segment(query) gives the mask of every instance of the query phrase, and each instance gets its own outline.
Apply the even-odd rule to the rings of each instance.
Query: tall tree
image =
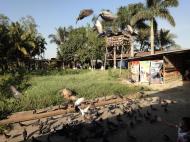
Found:
[[[56,29],[56,34],[50,34],[48,37],[51,39],[50,42],[53,43],[57,44],[58,46],[62,44],[66,41],[68,36],[68,32],[66,28],[67,27],[58,27],[60,28]]]
[[[154,54],[154,24],[155,18],[159,17],[160,18],[165,19],[173,26],[175,26],[175,22],[174,19],[170,13],[168,8],[173,7],[179,6],[178,5],[178,0],[146,0],[146,4],[138,13],[133,16],[131,20],[131,24],[133,25],[139,21],[142,20],[146,20],[150,21],[150,28],[151,26],[150,34],[151,52],[151,54]]]
[[[0,53],[1,57],[0,58],[2,64],[3,62],[3,66],[1,63],[2,70],[8,70],[8,64],[13,64],[16,60],[17,62],[17,67],[19,67],[22,60],[23,63],[26,59],[30,59],[36,57],[36,55],[40,56],[45,50],[45,44],[46,44],[45,40],[38,32],[36,28],[37,27],[33,18],[29,16],[29,17],[22,18],[20,21],[12,22],[10,22],[8,18],[5,17],[7,16],[0,16]]]

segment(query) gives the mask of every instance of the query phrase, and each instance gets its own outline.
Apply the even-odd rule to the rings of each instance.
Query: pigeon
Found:
[[[127,27],[128,31],[132,34],[134,32],[133,28],[129,25],[127,25]]]
[[[80,20],[84,19],[86,17],[91,15],[94,11],[91,9],[83,9],[82,11],[81,9],[79,16],[77,18],[76,23]]]
[[[35,139],[37,138],[32,137],[32,142],[40,142],[42,141]]]
[[[157,111],[157,108],[156,108],[151,105],[150,106],[151,110],[156,111]]]
[[[27,130],[25,128],[23,132],[23,138],[25,142],[27,139],[28,133],[27,135]]]
[[[24,127],[32,125],[34,123],[27,124],[21,123],[23,122],[18,122],[21,127]]]
[[[151,112],[150,114],[149,110],[147,110],[146,113],[148,116],[151,116]]]
[[[96,20],[95,25],[94,25],[99,34],[102,34],[103,32],[103,28],[101,22],[98,20]]]
[[[75,106],[79,106],[82,102],[84,102],[85,99],[83,97],[78,99],[77,99],[74,104]]]
[[[11,93],[12,93],[14,98],[16,99],[20,99],[20,98],[22,94],[17,90],[15,86],[11,85],[10,87]]]
[[[164,107],[164,111],[167,112],[168,112],[168,108],[166,107]]]
[[[6,138],[7,139],[11,137],[11,135],[10,134],[6,134],[5,132],[3,133]]]
[[[127,130],[126,133],[129,140],[129,141],[136,142],[137,140],[137,138],[128,131],[130,130]]]
[[[116,19],[117,17],[118,16],[114,16],[111,11],[107,10],[104,10],[98,15],[101,16],[102,19],[106,21],[112,21]]]
[[[82,109],[79,107],[78,107],[83,117],[84,115],[85,117],[85,113],[86,115],[91,105],[87,106],[86,108]]]
[[[134,128],[134,122],[132,120],[129,124],[131,128]]]
[[[35,113],[37,112],[35,108],[32,112],[33,114],[37,114]]]
[[[163,140],[166,141],[170,141],[171,140],[169,136],[165,134],[163,136]]]

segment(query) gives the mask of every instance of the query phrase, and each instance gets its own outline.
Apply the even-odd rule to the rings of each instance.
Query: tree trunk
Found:
[[[150,36],[151,50],[151,55],[153,55],[155,53],[154,48],[154,31],[153,18],[151,21],[151,27]]]
[[[122,73],[123,72],[121,72],[123,60],[123,44],[121,48],[121,53],[120,66],[120,77]]]

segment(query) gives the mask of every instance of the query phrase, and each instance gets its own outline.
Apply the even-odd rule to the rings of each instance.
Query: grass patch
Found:
[[[0,113],[4,116],[9,113],[12,112],[27,110],[43,108],[48,106],[61,104],[65,100],[60,97],[58,93],[60,89],[69,88],[75,91],[78,97],[92,98],[110,95],[117,94],[123,95],[127,95],[139,91],[142,87],[130,87],[126,85],[120,83],[119,79],[120,73],[119,75],[119,70],[97,71],[86,71],[72,70],[70,75],[68,71],[49,73],[44,75],[34,74],[36,73],[25,74],[25,78],[27,75],[27,79],[22,78],[23,82],[20,82],[20,87],[18,83],[16,87],[21,89],[23,95],[20,100],[16,100],[11,97],[10,98],[10,94],[5,96],[2,91],[0,96],[4,96],[0,103]],[[8,81],[9,77],[7,77],[3,76],[0,83],[3,87],[2,82]],[[122,70],[122,75],[127,76],[127,70]],[[27,84],[27,87],[21,87],[25,85],[23,84]],[[13,80],[10,82],[14,82]]]

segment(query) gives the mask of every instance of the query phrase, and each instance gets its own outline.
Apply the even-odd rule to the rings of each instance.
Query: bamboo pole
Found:
[[[66,110],[59,110],[47,112],[46,113],[36,114],[27,115],[25,116],[24,114],[18,115],[15,117],[10,117],[9,119],[5,119],[0,121],[0,125],[4,125],[12,123],[16,123],[26,121],[34,120],[38,119],[45,118],[58,115],[63,115],[68,113],[72,113],[76,111],[75,110],[74,108],[69,108]],[[94,104],[95,107],[107,105],[112,104],[118,104],[126,101],[126,99],[116,98],[118,99],[114,99],[106,101],[99,102]]]

